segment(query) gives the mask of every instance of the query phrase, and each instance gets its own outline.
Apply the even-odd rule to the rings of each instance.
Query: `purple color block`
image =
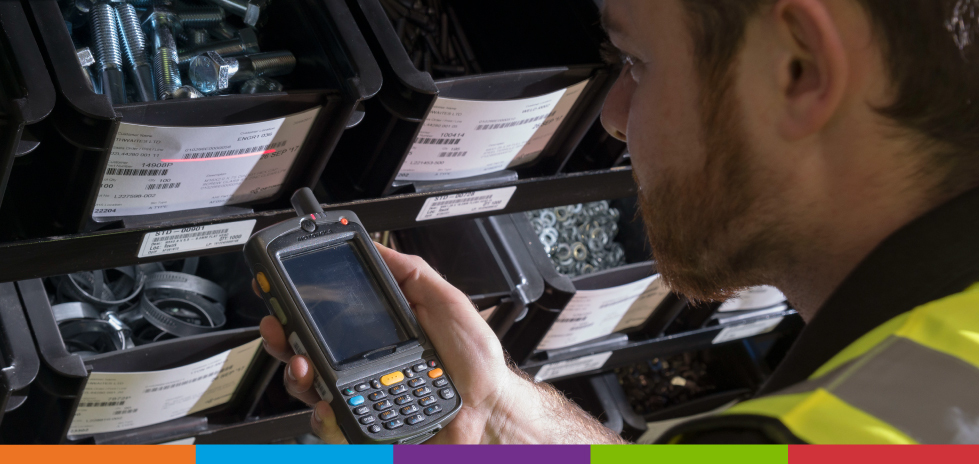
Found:
[[[436,463],[453,464],[457,463],[472,464],[537,464],[548,463],[571,464],[590,464],[590,447],[585,445],[432,445],[394,445],[394,464]]]

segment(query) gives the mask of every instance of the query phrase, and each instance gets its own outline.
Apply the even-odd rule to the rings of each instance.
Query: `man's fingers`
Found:
[[[312,387],[314,378],[313,370],[309,361],[306,357],[298,355],[292,358],[286,365],[284,376],[284,381],[287,391],[294,397],[309,405],[313,405],[321,399]]]
[[[346,440],[337,424],[336,417],[328,403],[321,401],[314,405],[311,421],[311,427],[316,435],[327,444],[348,444]]]
[[[260,323],[260,333],[263,339],[263,346],[269,354],[283,362],[288,362],[294,354],[286,339],[283,328],[276,318],[271,316],[265,316]]]
[[[446,281],[424,261],[420,258],[399,253],[379,244],[375,244],[381,256],[385,261],[409,302],[414,305],[429,307],[460,304],[472,309],[472,304],[464,294]]]
[[[257,282],[254,278],[251,281],[251,287],[255,295],[259,297],[260,299],[262,296]]]

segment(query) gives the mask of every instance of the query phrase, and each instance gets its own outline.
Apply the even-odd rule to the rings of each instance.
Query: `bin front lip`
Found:
[[[34,341],[22,307],[18,305],[14,308],[6,308],[0,312],[0,326],[3,330],[2,338],[7,340],[6,350],[9,354],[11,359],[10,365],[0,370],[0,374],[4,377],[3,384],[12,392],[26,388],[31,384],[37,375],[40,367],[40,362],[34,345]],[[0,284],[0,291],[9,296],[16,299],[18,297],[15,285],[11,282]]]
[[[20,93],[24,96],[14,99],[19,108],[24,124],[33,124],[44,119],[53,111],[55,102],[55,88],[29,24],[23,6],[18,2],[2,1],[0,5],[0,18],[2,39],[8,43],[21,74],[19,82],[23,86]]]

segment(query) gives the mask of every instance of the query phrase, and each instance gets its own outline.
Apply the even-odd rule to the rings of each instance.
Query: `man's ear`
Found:
[[[773,16],[781,43],[779,49],[786,51],[777,64],[777,80],[783,103],[783,110],[778,129],[787,139],[800,139],[816,133],[831,120],[841,104],[848,83],[850,71],[842,37],[834,20],[821,0],[779,0],[774,7]]]

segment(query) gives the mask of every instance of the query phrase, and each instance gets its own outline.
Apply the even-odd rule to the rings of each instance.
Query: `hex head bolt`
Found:
[[[115,10],[110,4],[100,3],[93,6],[90,11],[90,24],[92,37],[95,50],[96,66],[100,76],[101,93],[107,96],[113,105],[126,103],[126,97],[125,82],[122,70],[122,55],[118,32],[117,16]]]
[[[170,9],[162,7],[153,7],[147,14],[143,22],[145,28],[149,29],[151,33],[155,50],[153,63],[157,94],[160,99],[169,99],[177,88],[182,86],[179,69],[177,63],[177,48],[171,28],[177,25],[175,16]]]
[[[125,54],[127,70],[130,76],[131,82],[135,83],[136,89],[136,100],[142,102],[153,101],[157,99],[153,81],[153,71],[146,54],[146,37],[141,28],[137,14],[134,6],[130,4],[117,4],[115,7],[118,18],[121,37]]]
[[[223,8],[232,14],[242,17],[245,24],[253,27],[257,25],[265,11],[267,4],[267,0],[207,0],[212,4]]]
[[[206,94],[211,94],[229,88],[231,83],[246,81],[256,77],[271,77],[283,75],[290,73],[295,69],[296,60],[293,54],[287,51],[277,51],[244,56],[237,58],[225,58],[213,52],[196,57],[191,63],[189,73],[192,82],[200,90]]]
[[[237,38],[213,42],[196,48],[179,50],[178,57],[178,64],[182,67],[188,66],[192,60],[198,56],[203,55],[209,52],[214,52],[223,57],[235,57],[259,52],[258,36],[252,28],[246,28],[239,31]]]

